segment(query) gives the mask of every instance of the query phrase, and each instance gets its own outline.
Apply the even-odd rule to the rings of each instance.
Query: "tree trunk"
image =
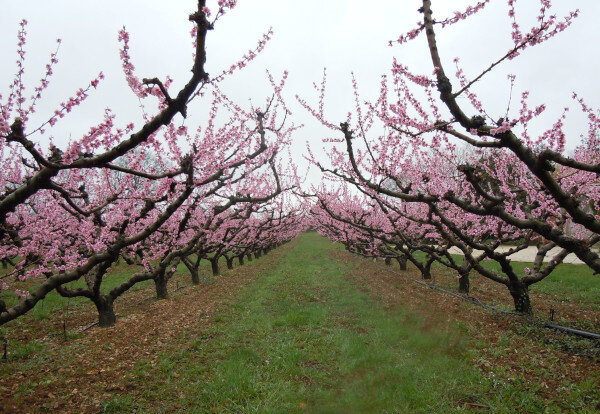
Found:
[[[402,270],[407,270],[407,260],[405,256],[401,256],[403,257],[398,257],[397,260],[401,271]]]
[[[226,257],[227,268],[229,269],[233,269],[233,262],[234,258],[232,257]]]
[[[421,270],[422,275],[423,279],[428,280],[432,278],[431,273],[431,267],[434,261],[434,259],[430,257],[425,264]]]
[[[429,266],[423,266],[421,270],[422,278],[425,280],[429,280],[432,278]]]
[[[464,293],[468,294],[470,291],[470,285],[469,274],[468,272],[464,272],[459,274],[459,289],[458,289],[460,293]]]
[[[392,262],[390,257],[385,257],[384,262],[387,266],[391,266]]]
[[[530,300],[528,290],[528,286],[521,283],[514,283],[509,286],[510,293],[513,298],[515,307],[515,311],[521,313],[528,315],[533,315],[533,311]]]
[[[188,268],[190,272],[192,284],[195,285],[199,285],[200,283],[200,281],[198,269],[192,267],[191,269],[189,268]]]
[[[165,278],[164,273],[163,274],[153,279],[155,284],[156,293],[157,299],[161,300],[163,299],[167,299],[168,297],[168,293],[167,284],[168,280]]]
[[[250,253],[248,253],[247,256],[248,261],[252,261],[253,259],[252,254]]]
[[[213,276],[217,276],[221,273],[220,272],[218,261],[218,258],[212,258],[214,259],[210,259],[212,272]]]
[[[240,255],[239,257],[238,255],[238,261],[240,266],[243,266],[244,264],[244,255]]]
[[[260,250],[256,252],[255,253],[254,255],[256,259],[259,259],[261,257],[261,253]]]
[[[188,260],[184,258],[183,262],[187,268],[190,273],[193,285],[199,285],[200,283],[198,268],[194,266],[194,264]]]
[[[115,325],[116,321],[116,316],[114,310],[113,301],[109,299],[105,298],[100,298],[102,299],[95,300],[94,303],[96,305],[98,313],[98,325],[101,327],[110,327]]]

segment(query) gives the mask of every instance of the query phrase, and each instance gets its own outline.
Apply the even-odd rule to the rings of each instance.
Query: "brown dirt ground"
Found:
[[[200,333],[209,325],[216,310],[230,302],[242,286],[252,282],[261,272],[274,265],[285,251],[290,248],[290,244],[277,249],[259,260],[226,272],[209,283],[184,288],[171,293],[169,300],[152,300],[153,287],[144,288],[120,299],[116,312],[119,317],[116,326],[109,328],[93,327],[83,333],[83,337],[69,340],[65,343],[60,335],[52,337],[47,336],[48,329],[36,331],[35,326],[28,328],[27,332],[15,333],[16,338],[41,339],[48,347],[43,351],[45,358],[41,366],[31,367],[27,359],[5,362],[0,372],[11,372],[0,377],[0,413],[58,412],[65,413],[102,413],[102,402],[134,390],[137,386],[124,378],[133,368],[136,362],[157,355],[167,347],[168,343],[191,329]],[[78,312],[67,317],[69,326],[84,326],[95,319],[94,308]],[[20,387],[27,383],[36,385],[27,393],[19,392]],[[150,364],[157,362],[155,357]],[[176,290],[172,283],[171,289]]]
[[[142,392],[138,384],[127,380],[126,376],[138,361],[145,360],[155,363],[158,355],[185,332],[201,333],[211,322],[218,309],[228,305],[243,286],[251,282],[264,270],[274,266],[288,249],[293,248],[293,242],[276,250],[259,260],[227,272],[210,283],[192,286],[173,292],[168,300],[158,301],[151,299],[154,288],[148,287],[131,293],[117,301],[118,322],[115,327],[104,329],[93,327],[83,333],[82,337],[65,341],[59,335],[49,336],[50,332],[60,331],[62,322],[56,320],[51,327],[47,321],[34,322],[25,330],[13,333],[16,339],[40,340],[45,346],[43,363],[33,367],[30,358],[5,362],[0,367],[0,379],[0,413],[56,412],[75,413],[99,413],[103,402],[116,396]],[[454,330],[457,322],[466,328],[471,341],[486,344],[477,349],[480,356],[475,361],[484,373],[490,375],[501,367],[508,369],[505,375],[514,374],[541,385],[541,394],[549,399],[556,397],[555,391],[564,381],[579,382],[589,377],[600,378],[600,365],[589,358],[555,346],[565,341],[565,335],[535,328],[534,333],[523,335],[523,322],[515,318],[498,315],[409,281],[374,264],[342,251],[333,251],[333,255],[339,260],[356,264],[347,279],[388,308],[406,308],[423,318],[422,330]],[[574,303],[557,304],[556,297],[532,293],[534,309],[548,309],[551,305],[566,317],[580,318],[583,312],[591,321],[600,322],[600,312],[583,310]],[[494,303],[508,295],[504,287],[479,279],[472,294],[485,302]],[[67,324],[80,330],[95,319],[94,309],[86,307],[69,313]],[[418,271],[409,268],[408,275],[418,278]],[[30,392],[22,392],[23,384],[30,384]],[[437,282],[445,283],[446,279],[438,278]],[[503,303],[511,304],[508,297]]]
[[[94,310],[94,306],[87,300],[70,299],[65,307],[55,312],[50,319],[39,319],[30,314],[26,314],[4,326],[8,332],[6,337],[10,343],[26,343],[34,340],[45,344],[53,341],[55,335],[59,340],[64,328],[68,332],[78,332],[89,327],[91,323],[97,321],[97,315]],[[150,281],[147,281],[145,286],[136,286],[125,293],[124,297],[117,299],[114,305],[117,317],[123,316],[144,302],[151,301],[154,297],[154,292]],[[177,272],[170,282],[169,289],[174,290],[181,286],[186,286],[190,284],[189,275]],[[111,273],[130,272],[139,270],[139,267],[119,264],[111,268]],[[37,280],[22,282],[21,289],[30,290],[37,288]],[[35,306],[44,306],[43,300]]]
[[[506,368],[505,377],[523,376],[525,380],[541,386],[541,395],[546,399],[555,399],[557,389],[566,381],[577,383],[589,378],[600,380],[600,365],[594,357],[577,355],[573,350],[566,350],[555,344],[567,343],[571,338],[563,334],[531,325],[517,317],[498,314],[413,282],[389,271],[384,267],[340,250],[332,253],[339,260],[356,264],[347,279],[387,308],[408,308],[422,317],[424,330],[432,329],[449,331],[455,328],[457,322],[466,327],[470,341],[485,344],[478,350],[481,356],[475,360],[482,372],[490,377],[501,367]],[[509,296],[503,286],[495,286],[490,282],[484,286],[480,285],[474,294],[482,301],[489,303],[493,297],[497,301],[499,295]],[[555,297],[540,293],[531,293],[534,309],[549,308],[550,303],[556,307]],[[581,316],[583,311],[571,302],[559,311]],[[403,272],[394,267],[393,269],[416,279],[420,279],[420,273],[414,268]],[[585,311],[586,316],[600,321],[600,312]],[[523,334],[523,327],[535,328],[530,334]],[[511,303],[509,297],[505,303]]]

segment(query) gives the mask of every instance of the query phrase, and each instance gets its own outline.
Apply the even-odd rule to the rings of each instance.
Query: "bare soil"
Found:
[[[198,338],[213,321],[215,315],[235,298],[242,287],[250,283],[264,271],[276,265],[284,254],[295,245],[293,241],[260,259],[226,272],[208,282],[176,290],[172,283],[170,299],[158,301],[151,298],[154,294],[152,286],[133,292],[118,300],[116,310],[119,317],[116,326],[109,328],[92,327],[76,337],[65,340],[60,333],[63,319],[50,321],[32,321],[19,332],[11,332],[11,340],[38,341],[46,348],[21,359],[13,359],[0,364],[0,413],[60,412],[69,413],[102,413],[102,403],[120,395],[143,394],[143,384],[131,380],[128,375],[140,361],[149,361],[153,365],[157,363],[158,355],[176,343],[185,349],[190,338]],[[521,377],[540,386],[540,393],[549,400],[556,397],[556,391],[566,382],[578,383],[587,378],[600,378],[600,367],[596,354],[588,348],[585,353],[573,345],[569,337],[525,323],[518,318],[496,314],[414,283],[375,264],[340,250],[330,252],[337,260],[354,264],[347,280],[388,308],[404,308],[422,319],[421,329],[453,331],[459,323],[474,348],[474,361],[486,376]],[[532,293],[534,309],[549,309],[551,305],[566,318],[586,318],[595,323],[600,323],[600,312],[583,309],[574,302],[562,303],[550,295]],[[511,304],[505,288],[479,278],[472,294],[485,302]],[[81,330],[97,318],[92,306],[81,306],[68,313],[65,320],[70,330]],[[418,278],[418,271],[409,269],[405,274]],[[449,281],[438,277],[438,282]]]
[[[119,317],[115,326],[110,328],[93,327],[85,331],[82,337],[65,341],[61,335],[48,336],[48,327],[36,331],[44,322],[35,322],[23,332],[16,332],[14,338],[40,339],[46,345],[42,364],[35,366],[27,358],[5,362],[0,368],[5,374],[0,377],[0,413],[58,412],[69,413],[102,413],[102,402],[134,390],[140,385],[127,380],[127,374],[133,370],[136,362],[156,356],[185,332],[193,330],[199,334],[211,323],[214,314],[233,299],[241,287],[249,283],[263,271],[274,265],[289,245],[275,250],[258,261],[230,270],[206,283],[172,292],[168,300],[153,300],[153,287],[142,289],[124,297],[117,303],[116,313]],[[68,325],[84,327],[96,318],[94,310],[87,307],[82,311],[76,312],[68,317]],[[157,362],[155,357],[149,363]]]

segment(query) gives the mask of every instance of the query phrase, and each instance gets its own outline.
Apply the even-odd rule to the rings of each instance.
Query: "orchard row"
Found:
[[[272,90],[262,106],[244,107],[225,96],[218,84],[246,66],[266,46],[270,32],[243,58],[213,78],[205,72],[206,38],[220,18],[235,6],[235,1],[219,1],[216,13],[201,0],[191,17],[194,49],[190,78],[174,93],[171,79],[138,78],[129,53],[129,32],[120,31],[122,67],[129,86],[144,106],[144,123],[118,126],[113,113],[107,109],[104,120],[64,146],[42,145],[49,133],[103,81],[102,73],[61,105],[39,126],[29,121],[50,80],[57,57],[53,53],[44,77],[31,96],[26,96],[23,78],[26,35],[24,21],[19,34],[17,72],[6,98],[0,98],[0,259],[5,264],[0,299],[0,325],[27,313],[49,293],[89,298],[97,307],[102,325],[114,324],[113,302],[137,283],[153,279],[159,299],[167,296],[168,282],[179,263],[184,263],[196,284],[200,260],[209,260],[217,273],[219,258],[224,257],[228,265],[251,254],[264,253],[310,227],[360,255],[413,264],[428,279],[434,261],[453,269],[459,276],[459,291],[469,292],[469,276],[473,271],[506,286],[519,312],[532,313],[528,286],[545,279],[571,252],[594,271],[600,273],[600,258],[594,245],[600,242],[599,140],[600,116],[576,93],[572,102],[588,119],[587,131],[573,149],[568,150],[565,128],[567,110],[548,124],[545,104],[533,106],[526,90],[498,116],[495,105],[486,105],[475,91],[496,68],[567,29],[578,15],[578,10],[557,18],[548,0],[540,0],[540,11],[531,27],[524,28],[514,0],[507,0],[507,22],[511,29],[510,46],[479,75],[468,78],[456,58],[452,75],[441,55],[436,38],[442,30],[483,11],[490,1],[486,0],[442,20],[433,14],[430,0],[422,0],[422,22],[398,39],[399,45],[425,36],[424,56],[431,61],[432,75],[416,74],[397,60],[382,78],[379,92],[373,100],[363,101],[354,80],[355,107],[344,122],[330,120],[326,114],[326,76],[317,88],[318,99],[315,106],[299,96],[301,106],[335,136],[326,140],[325,160],[308,147],[307,160],[322,172],[322,183],[306,187],[288,153],[295,127],[282,92],[288,74],[278,81],[269,75]],[[120,259],[139,267],[139,272],[111,291],[102,288],[107,274]],[[537,248],[533,266],[520,275],[511,265],[509,256],[530,246]],[[207,114],[204,124],[192,127],[181,120],[198,107]],[[509,75],[505,85],[487,85],[512,95],[516,76]],[[483,264],[490,260],[498,263],[499,272]],[[462,251],[463,261],[450,253],[450,249]],[[72,288],[72,282],[84,280],[85,287]],[[497,249],[504,244],[512,246],[508,251]],[[23,296],[16,300],[8,292]],[[549,126],[539,131],[540,122]]]
[[[461,292],[469,293],[469,273],[476,272],[492,281],[506,286],[518,312],[531,314],[533,310],[529,298],[529,287],[547,277],[572,252],[596,273],[600,272],[600,258],[594,245],[600,241],[600,116],[575,93],[572,101],[588,119],[587,129],[573,150],[567,152],[565,126],[567,109],[549,125],[543,116],[547,105],[530,106],[529,91],[523,91],[517,104],[494,116],[493,105],[486,105],[474,90],[502,63],[516,58],[525,50],[545,42],[569,27],[578,14],[576,10],[561,18],[554,15],[549,1],[540,1],[540,11],[531,27],[523,28],[513,0],[509,0],[507,22],[511,29],[510,47],[497,53],[499,57],[478,75],[468,80],[458,59],[454,59],[455,72],[451,74],[441,55],[437,39],[443,29],[482,11],[490,1],[483,1],[447,19],[439,20],[432,12],[430,0],[423,0],[420,11],[424,17],[415,29],[399,38],[401,44],[424,35],[427,45],[423,55],[432,62],[432,76],[416,74],[397,61],[382,79],[380,92],[374,101],[362,102],[355,83],[356,106],[346,122],[339,124],[328,120],[324,112],[326,78],[317,88],[318,104],[314,106],[303,100],[304,106],[325,126],[337,134],[331,141],[338,142],[329,152],[329,163],[312,157],[313,164],[321,169],[330,184],[315,187],[310,195],[316,202],[313,211],[320,232],[330,238],[345,244],[348,249],[363,256],[397,259],[403,267],[409,261],[429,279],[431,266],[436,261],[457,273]],[[533,266],[520,274],[511,265],[509,256],[529,246],[536,248]],[[516,77],[509,74],[506,85],[486,85],[488,89],[503,89],[511,95]],[[546,122],[547,128],[536,134],[534,122]],[[495,261],[501,271],[493,271],[484,261]],[[449,252],[462,251],[463,261]],[[508,250],[498,248],[504,244],[511,246]]]
[[[0,257],[5,269],[1,277],[0,325],[24,315],[52,292],[68,297],[86,297],[97,307],[101,327],[115,324],[114,302],[137,283],[153,280],[159,300],[168,296],[168,283],[180,262],[188,268],[193,283],[199,283],[200,260],[209,260],[216,275],[220,257],[231,267],[235,257],[242,264],[245,257],[258,256],[291,239],[301,230],[300,206],[293,202],[290,190],[296,186],[294,166],[282,159],[295,127],[284,122],[289,113],[280,94],[287,75],[279,83],[271,78],[270,98],[260,107],[242,108],[219,91],[218,82],[243,68],[262,49],[271,34],[265,35],[256,48],[213,80],[205,71],[207,33],[236,2],[220,1],[218,11],[209,20],[210,12],[200,0],[196,12],[190,16],[194,50],[190,76],[179,91],[172,92],[172,79],[138,79],[129,51],[129,34],[124,28],[119,34],[122,66],[129,87],[143,105],[144,121],[139,127],[132,122],[121,128],[108,108],[102,122],[91,127],[85,136],[70,141],[65,147],[40,144],[51,131],[66,120],[73,108],[81,104],[102,81],[102,74],[60,105],[42,125],[31,125],[30,119],[50,81],[57,58],[54,53],[46,68],[46,74],[31,96],[26,96],[23,81],[26,34],[26,21],[22,22],[18,38],[18,71],[4,100],[0,101],[0,192]],[[121,259],[139,269],[121,284],[108,290],[105,286],[110,271]],[[183,121],[193,103],[207,113],[206,124],[190,128]]]

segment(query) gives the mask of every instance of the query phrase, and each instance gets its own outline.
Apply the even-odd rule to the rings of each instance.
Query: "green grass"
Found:
[[[134,402],[131,396],[119,396],[108,401],[103,404],[103,412],[107,414],[112,413],[127,412],[131,412],[131,410],[134,406]]]
[[[179,339],[172,349],[150,360],[138,362],[129,379],[143,385],[144,391],[135,401],[119,399],[107,403],[106,412],[180,412],[282,413],[309,412],[324,413],[461,412],[467,410],[466,402],[488,405],[496,412],[541,412],[546,405],[536,394],[536,385],[519,381],[509,382],[485,378],[473,365],[469,344],[458,327],[449,334],[424,329],[419,316],[400,310],[386,310],[345,279],[349,265],[335,260],[326,252],[336,246],[314,234],[302,235],[276,267],[262,275],[229,306],[219,310],[215,323],[200,334],[190,332]]]
[[[559,381],[550,398],[541,381],[558,374],[542,364],[549,356],[533,354],[511,366],[500,365],[497,360],[512,355],[513,340],[536,333],[505,332],[497,341],[469,340],[470,327],[447,320],[447,314],[425,325],[418,313],[385,308],[347,277],[358,266],[356,261],[340,262],[331,251],[341,248],[310,232],[258,262],[265,269],[228,304],[214,310],[211,324],[193,329],[170,341],[165,351],[140,360],[124,376],[127,392],[113,392],[102,404],[105,413],[208,412],[246,413],[436,413],[469,412],[480,405],[495,413],[530,412],[593,412],[600,402],[597,375],[582,375],[580,382]],[[27,344],[9,343],[9,363],[0,367],[0,375],[9,375],[14,364],[24,371],[38,370],[59,358],[63,365],[77,364],[76,356],[84,351],[78,341],[67,341],[59,354],[50,351],[44,343],[32,341]],[[34,395],[40,387],[55,381],[52,374],[22,381],[15,393],[19,398]],[[522,372],[541,379],[539,383],[525,380]],[[189,283],[189,275],[182,270],[179,283]],[[62,326],[57,326],[54,334],[62,336]],[[489,367],[484,375],[476,365]],[[552,366],[562,364],[557,357]],[[109,348],[110,344],[97,344]]]
[[[11,358],[22,359],[34,354],[40,353],[46,349],[45,345],[37,341],[32,341],[25,344],[20,344],[13,350],[11,354]]]

